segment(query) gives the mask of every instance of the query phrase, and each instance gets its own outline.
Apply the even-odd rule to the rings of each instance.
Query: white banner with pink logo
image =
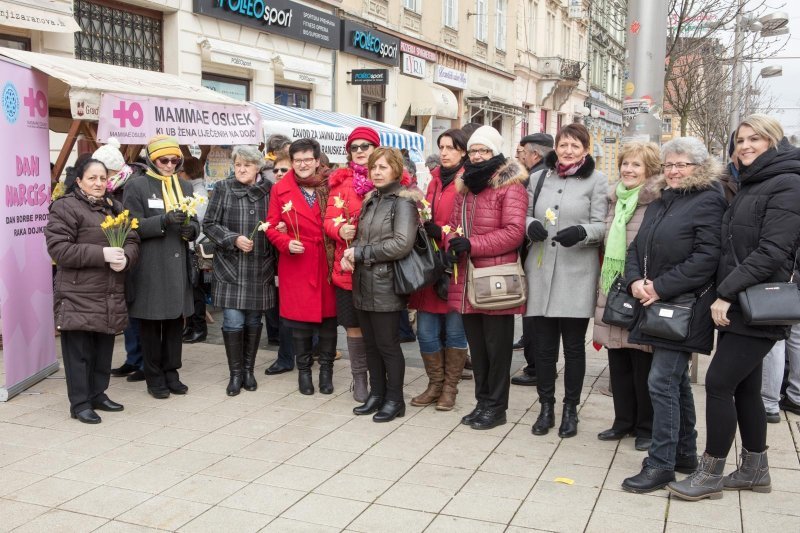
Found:
[[[2,355],[5,386],[0,389],[0,401],[5,401],[57,370],[53,308],[52,263],[48,255],[43,231],[47,223],[50,200],[49,131],[48,123],[47,76],[40,72],[0,59],[0,87],[2,91],[2,116],[0,121],[0,190],[4,195],[0,208],[0,330],[2,334]]]
[[[122,144],[146,144],[153,136],[162,134],[176,137],[180,144],[197,145],[224,145],[247,144],[256,145],[261,142],[261,119],[257,110],[249,104],[235,105],[218,104],[192,100],[182,100],[110,93],[102,93],[97,138],[103,143],[110,137],[116,137]]]

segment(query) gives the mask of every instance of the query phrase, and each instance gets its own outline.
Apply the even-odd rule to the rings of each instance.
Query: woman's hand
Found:
[[[660,300],[660,296],[656,292],[652,283],[647,284],[643,284],[642,289],[645,296],[639,300],[646,307],[659,300]]]
[[[109,264],[110,268],[116,272],[121,272],[125,267],[127,263],[127,257],[123,255],[122,260],[118,262],[112,262]]]
[[[287,232],[287,226],[284,221],[280,221],[275,228],[275,230],[281,233],[286,234]]]
[[[288,247],[290,253],[295,254],[300,254],[304,253],[304,246],[302,242],[297,240],[291,240]]]
[[[339,230],[339,235],[343,240],[347,241],[351,241],[354,239],[356,232],[356,226],[351,224],[343,224]]]
[[[345,259],[350,263],[355,264],[354,248],[352,247],[345,249],[343,252],[343,259]]]
[[[711,307],[711,312],[712,318],[715,324],[722,327],[730,325],[730,320],[726,317],[731,304],[731,303],[725,300],[717,298]]]
[[[631,294],[636,298],[640,300],[646,298],[646,294],[643,289],[645,281],[644,279],[634,281],[631,285]]]
[[[348,258],[343,257],[340,261],[340,265],[343,271],[346,272],[353,272],[355,264],[347,259]]]
[[[239,249],[245,253],[250,253],[253,249],[253,242],[248,238],[244,236],[238,236],[235,241],[235,246]]]
[[[123,248],[119,247],[103,247],[103,251],[104,261],[108,263],[119,263],[125,259],[124,252]]]

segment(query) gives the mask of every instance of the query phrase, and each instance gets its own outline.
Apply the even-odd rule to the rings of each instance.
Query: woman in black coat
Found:
[[[762,361],[777,340],[788,338],[789,327],[780,326],[749,326],[745,321],[737,301],[740,292],[756,284],[767,282],[786,282],[792,277],[800,232],[800,151],[788,142],[779,123],[767,115],[755,114],[745,119],[736,131],[736,152],[740,165],[740,189],[723,219],[722,232],[723,250],[717,273],[718,298],[711,307],[712,318],[720,331],[715,355],[706,375],[706,401],[707,445],[697,471],[682,482],[669,484],[669,491],[683,499],[721,498],[724,490],[753,490],[757,492],[770,492],[771,486],[766,450],[766,415],[760,394],[762,382]],[[736,434],[737,422],[742,441],[741,461],[738,470],[723,478],[724,465]]]
[[[640,473],[623,481],[624,490],[640,493],[649,492],[662,488],[675,478],[675,470],[690,473],[697,466],[696,451],[695,410],[688,373],[692,351],[709,354],[713,346],[713,326],[710,315],[710,306],[714,299],[713,282],[719,260],[721,219],[727,205],[717,180],[721,172],[721,165],[709,155],[703,143],[696,138],[679,138],[665,144],[662,148],[664,175],[660,198],[652,202],[645,213],[640,230],[628,249],[625,273],[630,292],[646,307],[660,300],[669,301],[688,293],[697,298],[687,340],[674,341],[644,334],[641,330],[643,308],[639,307],[639,316],[629,336],[629,342],[654,347],[653,358],[648,383],[653,409],[652,443]]]

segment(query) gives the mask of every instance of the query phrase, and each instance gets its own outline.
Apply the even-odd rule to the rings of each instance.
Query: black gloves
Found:
[[[470,253],[471,247],[470,241],[467,238],[460,236],[454,238],[449,241],[449,250],[456,254],[460,254],[464,252]]]
[[[188,224],[186,225],[181,225],[179,229],[180,236],[187,241],[191,241],[195,239],[197,235],[196,234],[196,228],[192,225]]]
[[[587,235],[585,230],[581,225],[576,225],[565,228],[559,231],[553,239],[554,241],[558,242],[565,247],[571,247],[585,239]]]
[[[436,240],[441,240],[442,236],[442,228],[429,219],[422,224],[428,236]]]
[[[184,212],[176,209],[168,212],[165,216],[165,225],[179,224],[183,224],[187,218],[187,214]]]
[[[527,235],[530,240],[534,242],[539,242],[543,241],[548,237],[548,233],[540,220],[534,219],[528,226],[527,231]]]

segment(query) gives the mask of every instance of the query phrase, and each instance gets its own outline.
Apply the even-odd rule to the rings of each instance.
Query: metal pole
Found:
[[[650,141],[660,144],[662,125],[661,114],[663,110],[664,84],[664,59],[666,55],[666,49],[668,18],[668,2],[647,0],[628,0],[627,33],[627,46],[628,50],[625,75],[625,100],[623,104],[624,123],[622,142],[639,141]]]
[[[743,0],[738,0],[738,12],[736,17],[734,50],[732,76],[731,109],[729,124],[729,131],[733,132],[738,126],[740,119],[741,91],[741,75],[742,65],[741,59],[744,49],[744,32],[742,26],[744,18],[742,13],[743,7]]]

